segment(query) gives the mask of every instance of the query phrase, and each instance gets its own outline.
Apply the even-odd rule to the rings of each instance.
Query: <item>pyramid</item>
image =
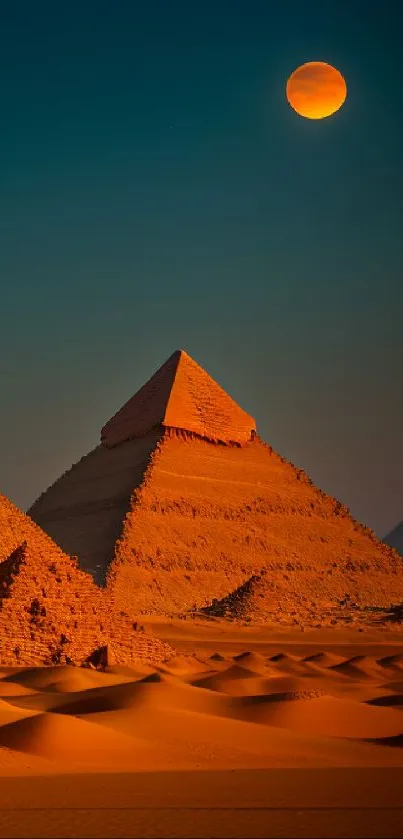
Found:
[[[78,462],[37,500],[28,513],[68,553],[79,556],[80,564],[104,582],[117,607],[129,613],[179,614],[207,610],[221,603],[224,615],[233,616],[240,610],[230,604],[242,602],[242,618],[253,621],[316,625],[326,615],[337,621],[354,610],[382,609],[403,600],[403,561],[393,549],[378,541],[372,532],[354,520],[345,506],[315,487],[303,471],[290,464],[257,436],[255,422],[184,351],[175,352],[140,391],[102,428],[100,445]]]
[[[112,447],[135,438],[142,437],[155,427],[168,428],[178,428],[214,442],[231,443],[244,443],[250,440],[251,434],[256,428],[255,421],[234,402],[228,394],[183,350],[174,352],[151,378],[117,413],[104,427],[101,432],[101,440],[107,447]]]
[[[387,544],[394,548],[397,552],[403,556],[403,520],[386,536],[384,537],[383,541]]]
[[[183,351],[176,351],[168,360],[140,390],[101,430],[101,444],[84,457],[35,502],[28,513],[67,553],[79,556],[82,568],[91,572],[98,583],[102,583],[122,530],[122,522],[129,509],[133,490],[141,484],[153,453],[170,428],[182,430],[184,434],[228,445],[240,445],[250,439],[255,427],[255,421],[240,408],[204,370]]]
[[[0,495],[0,664],[8,666],[69,663],[80,664],[103,650],[107,651],[109,659],[124,663],[135,661],[160,661],[172,655],[173,651],[155,637],[138,630],[129,617],[114,609],[108,592],[99,588],[90,575],[80,570],[75,559],[63,553],[57,545],[5,497]]]

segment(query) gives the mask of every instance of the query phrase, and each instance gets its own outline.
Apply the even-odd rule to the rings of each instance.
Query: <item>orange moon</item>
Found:
[[[347,97],[347,88],[345,80],[340,72],[334,67],[324,62],[307,62],[296,69],[289,77],[286,87],[286,97],[291,107],[300,115],[309,119],[322,119],[331,115],[340,109]]]

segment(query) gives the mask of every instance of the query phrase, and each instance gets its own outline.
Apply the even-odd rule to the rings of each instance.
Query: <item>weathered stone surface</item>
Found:
[[[401,557],[366,528],[354,521],[344,506],[312,485],[308,477],[274,452],[256,436],[254,420],[242,411],[185,352],[175,353],[102,430],[102,444],[69,471],[35,503],[29,512],[68,553],[78,555],[84,568],[99,565],[110,597],[118,608],[132,615],[142,613],[175,614],[209,607],[216,600],[230,615],[242,614],[245,619],[294,623],[319,621],[324,614],[338,615],[346,602],[354,608],[383,607],[403,601],[403,567]]]
[[[97,648],[104,647],[108,648],[108,658],[123,663],[134,661],[158,662],[173,655],[172,649],[151,634],[134,626],[133,620],[119,608],[115,609],[112,594],[99,588],[90,575],[79,569],[75,559],[63,553],[58,546],[4,496],[0,496],[0,627],[0,665],[28,665],[69,663],[82,664]],[[9,551],[11,546],[11,554],[4,560],[4,553]]]
[[[378,541],[371,531],[354,521],[345,507],[313,486],[305,474],[288,463],[257,438],[242,447],[221,447],[199,439],[186,439],[173,433],[167,433],[154,454],[141,487],[134,495],[108,576],[108,583],[118,604],[130,612],[132,599],[144,612],[175,613],[204,607],[228,595],[255,577],[261,577],[245,614],[254,619],[271,620],[285,616],[291,625],[297,616],[319,615],[348,596],[352,602],[365,606],[386,606],[403,600],[403,560],[390,548]]]
[[[176,428],[190,432],[210,440],[228,443],[244,443],[249,440],[256,427],[254,419],[241,409],[221,387],[184,351],[176,351],[139,391],[132,397],[102,429],[101,440],[106,446],[111,447],[133,438],[142,436],[156,426]]]
[[[110,560],[114,553],[115,544],[121,533],[123,520],[129,508],[132,492],[140,484],[152,453],[161,436],[160,430],[152,430],[143,437],[110,449],[102,445],[98,446],[58,479],[54,485],[39,497],[28,513],[52,538],[67,554],[79,556],[81,568],[90,571],[97,583],[102,583]]]

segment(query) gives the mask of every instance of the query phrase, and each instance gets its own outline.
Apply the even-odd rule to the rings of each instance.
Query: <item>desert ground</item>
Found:
[[[227,624],[223,621],[149,619],[150,627],[179,651],[176,657],[158,665],[108,666],[105,671],[76,667],[1,668],[0,680],[0,836],[5,837],[124,837],[357,836],[399,836],[403,835],[403,643],[399,631],[324,630],[301,633]]]

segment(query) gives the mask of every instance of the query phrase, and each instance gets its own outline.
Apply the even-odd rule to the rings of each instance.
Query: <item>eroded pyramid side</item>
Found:
[[[23,512],[4,495],[0,493],[0,563],[8,558],[22,543],[26,542],[37,551],[38,556],[53,558],[63,557],[63,551],[42,528],[37,525],[28,515]]]
[[[132,440],[123,445],[109,449],[103,445],[99,445],[64,474],[45,492],[41,495],[28,511],[29,516],[48,533],[65,552],[79,557],[80,566],[92,574],[97,583],[102,584],[109,564],[114,555],[115,545],[122,532],[123,523],[133,491],[140,485],[152,453],[160,438],[160,431],[154,429],[141,438]]]
[[[260,619],[265,622],[272,618],[292,624],[301,620],[314,624],[328,610],[336,607],[346,598],[362,607],[384,607],[403,599],[403,566],[401,558],[390,548],[378,541],[373,533],[355,521],[344,506],[312,485],[304,473],[285,461],[257,438],[242,447],[221,446],[168,431],[154,454],[142,485],[133,498],[114,560],[108,573],[108,585],[114,593],[117,603],[130,612],[134,603],[145,613],[175,614],[202,608],[229,595],[252,578],[264,574],[265,584],[261,591]]]

